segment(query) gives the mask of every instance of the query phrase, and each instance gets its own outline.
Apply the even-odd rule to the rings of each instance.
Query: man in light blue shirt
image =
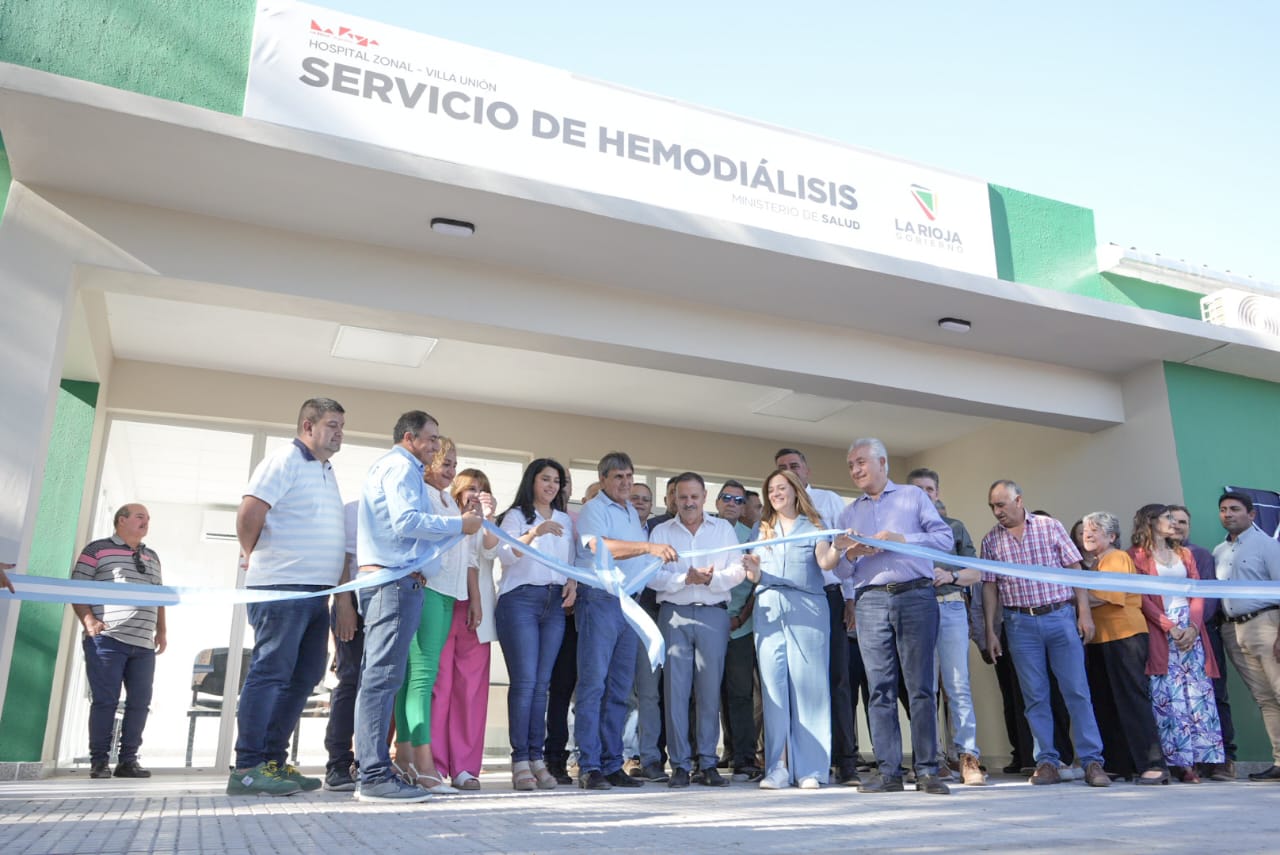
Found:
[[[423,601],[422,583],[439,570],[439,544],[453,536],[473,533],[481,527],[482,517],[471,511],[457,518],[429,514],[424,479],[425,465],[440,448],[439,422],[423,411],[409,411],[400,417],[393,430],[394,447],[370,468],[364,484],[358,512],[357,559],[361,574],[386,569],[411,572],[392,582],[358,591],[365,622],[364,655],[355,712],[355,751],[361,778],[355,797],[361,801],[408,803],[425,801],[430,795],[419,787],[400,781],[393,773],[385,736],[390,728],[395,694],[403,683],[409,646],[419,625]]]
[[[861,793],[902,791],[902,745],[897,709],[898,674],[900,670],[909,696],[917,789],[928,793],[947,794],[950,790],[937,776],[937,726],[934,684],[939,616],[933,589],[933,562],[863,545],[842,534],[834,543],[843,553],[835,575],[855,580],[858,641],[869,683],[868,721],[880,773],[858,788]],[[879,540],[914,544],[950,553],[954,536],[924,491],[914,485],[898,485],[889,480],[887,453],[880,439],[856,439],[848,454],[850,477],[863,494],[842,513],[838,527]]]
[[[574,611],[578,634],[578,676],[575,731],[579,748],[580,787],[593,790],[642,786],[642,781],[622,771],[623,754],[622,737],[636,666],[637,636],[624,619],[617,597],[597,587],[580,585]],[[629,501],[635,472],[628,454],[612,451],[598,462],[601,491],[583,506],[577,521],[579,538],[577,564],[587,568],[595,566],[594,552],[602,541],[625,576],[629,579],[644,571],[653,556],[665,563],[676,560],[676,551],[669,545],[648,543],[646,530]]]
[[[1280,783],[1280,601],[1249,598],[1224,598],[1221,604],[1223,644],[1228,656],[1258,704],[1273,752],[1273,766],[1249,775],[1251,781]],[[1255,527],[1256,512],[1252,498],[1245,492],[1227,491],[1219,499],[1220,520],[1228,538],[1213,550],[1218,578],[1244,582],[1280,582],[1280,544]]]

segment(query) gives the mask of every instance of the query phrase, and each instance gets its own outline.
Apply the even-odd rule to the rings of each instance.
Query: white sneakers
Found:
[[[779,764],[773,768],[759,783],[760,789],[775,790],[784,789],[790,787],[790,773],[788,768]]]

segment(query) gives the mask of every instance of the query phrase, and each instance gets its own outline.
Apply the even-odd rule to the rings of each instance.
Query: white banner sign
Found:
[[[567,72],[302,3],[263,0],[258,9],[244,110],[244,116],[661,207],[992,277],[996,274],[987,184],[837,144],[573,76]]]

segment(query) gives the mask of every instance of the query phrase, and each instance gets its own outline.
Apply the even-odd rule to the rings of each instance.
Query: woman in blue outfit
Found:
[[[543,758],[548,685],[565,630],[565,610],[572,607],[576,593],[576,583],[504,541],[497,549],[502,571],[495,614],[497,634],[509,673],[508,718],[512,757],[513,788],[517,790],[551,789],[557,786],[556,778],[547,770]],[[568,478],[562,465],[548,457],[534,460],[525,471],[513,505],[500,519],[502,529],[523,543],[568,565],[574,557],[573,524],[565,510],[562,489]]]
[[[833,569],[840,556],[828,540],[817,538],[755,549],[746,561],[749,577],[757,583],[754,629],[763,704],[766,777],[759,783],[763,789],[780,789],[797,782],[801,789],[816,789],[827,782],[830,764],[829,616],[821,569]],[[788,470],[774,470],[765,481],[766,499],[760,525],[761,541],[822,530],[822,521],[798,478]]]

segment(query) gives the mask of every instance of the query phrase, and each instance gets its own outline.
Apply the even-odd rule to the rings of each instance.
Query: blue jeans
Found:
[[[287,761],[289,738],[296,727],[307,700],[324,675],[327,662],[329,621],[327,596],[247,604],[247,615],[255,634],[255,643],[248,673],[241,691],[237,716],[236,769],[246,769],[272,760],[282,765]],[[320,591],[327,586],[301,585],[253,586],[255,590]]]
[[[937,727],[935,681],[939,615],[936,598],[931,588],[923,587],[891,594],[882,590],[865,591],[857,598],[856,613],[858,641],[867,677],[870,694],[867,712],[872,744],[882,777],[901,776],[903,753],[897,706],[899,671],[907,689],[915,771],[918,776],[937,775]]]
[[[1004,609],[1004,622],[1009,654],[1012,658],[1025,704],[1025,715],[1031,732],[1036,763],[1049,762],[1057,764],[1060,758],[1054,744],[1054,728],[1050,697],[1050,670],[1055,677],[1069,715],[1074,750],[1082,766],[1092,762],[1102,763],[1102,745],[1091,701],[1084,662],[1083,645],[1078,633],[1075,606],[1067,606],[1046,614],[1034,616]]]
[[[103,635],[83,639],[87,681],[91,691],[92,700],[89,716],[89,738],[91,763],[108,763],[116,713],[122,686],[126,693],[125,709],[122,722],[118,758],[119,762],[135,761],[142,741],[142,733],[147,720],[152,693],[155,664],[155,649],[131,644]]]
[[[412,575],[393,582],[359,590],[360,611],[364,618],[364,651],[355,711],[355,756],[362,784],[371,785],[393,777],[387,739],[393,718],[395,696],[404,681],[409,647],[419,626],[423,603],[423,588]]]
[[[977,732],[976,717],[971,696],[969,670],[969,633],[968,610],[963,600],[938,601],[939,622],[937,656],[941,685],[946,694],[955,743],[954,747],[958,753],[967,753],[980,758],[976,738]]]
[[[508,706],[509,737],[513,762],[541,760],[546,729],[547,695],[552,672],[564,634],[565,624],[561,585],[522,585],[503,594],[498,598],[495,610],[496,630],[509,675]]]
[[[622,767],[622,737],[636,665],[637,636],[624,619],[616,598],[601,590],[585,586],[579,587],[575,610],[578,633],[578,676],[575,732],[579,750],[579,766],[582,774],[592,771],[601,771],[608,776]]]
[[[338,681],[331,694],[330,701],[330,713],[325,735],[325,747],[329,758],[326,764],[326,771],[349,770],[354,761],[353,745],[355,700],[358,690],[364,642],[363,618],[357,613],[356,632],[351,640],[344,642],[334,638],[335,654],[334,668]],[[337,611],[335,605],[331,609],[331,626],[336,627]]]

